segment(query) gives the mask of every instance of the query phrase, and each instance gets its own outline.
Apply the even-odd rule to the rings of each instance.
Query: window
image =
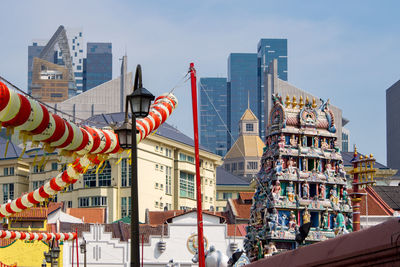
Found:
[[[213,202],[213,198],[211,196],[210,198],[210,202]]]
[[[190,156],[187,156],[187,161],[193,163],[194,163],[194,158]]]
[[[95,168],[93,169],[88,170],[86,174],[84,174],[83,178],[84,182],[84,186],[87,187],[96,187],[96,172],[95,174],[96,169]]]
[[[109,162],[110,161],[106,161],[104,162],[105,166],[102,172],[98,174],[99,186],[111,186],[111,166]]]
[[[8,176],[9,172],[8,173],[8,168],[4,168],[3,170],[3,174],[4,176]]]
[[[39,188],[44,185],[44,181],[33,181],[33,190],[35,190]]]
[[[172,193],[172,186],[171,171],[171,167],[166,166],[166,188],[165,193],[169,195],[173,194]]]
[[[179,153],[179,160],[182,161],[186,161],[186,155],[182,153]]]
[[[158,208],[159,204],[159,202],[157,201],[155,201],[155,207]]]
[[[163,153],[163,147],[160,147],[160,152]]]
[[[78,206],[81,207],[89,207],[89,197],[79,197],[78,200]]]
[[[155,183],[155,188],[158,189],[159,188],[159,184],[157,183]]]
[[[106,206],[107,204],[107,197],[101,196],[94,196],[96,197],[91,197],[91,206],[95,206],[93,207],[100,206]]]
[[[159,169],[159,165],[157,164],[155,164],[155,169],[158,170]]]
[[[14,175],[14,167],[10,167],[9,169],[10,171],[10,175]]]
[[[51,165],[52,170],[57,170],[58,168],[58,164],[55,162],[54,161]]]
[[[3,203],[7,203],[9,199],[12,200],[14,199],[14,184],[12,183],[8,184],[3,184]]]
[[[72,201],[67,201],[67,206],[68,208],[72,208]]]
[[[232,198],[232,193],[228,193],[224,192],[223,195],[223,199],[226,200]]]
[[[247,162],[247,169],[254,170],[256,170],[258,167],[258,162],[257,162],[249,161],[251,162]]]
[[[167,157],[171,157],[172,153],[171,149],[166,148],[165,151],[165,156]]]
[[[126,187],[124,186],[128,186],[127,181],[127,159],[122,159],[121,164],[121,186]]]
[[[232,163],[232,172],[237,170],[237,163]]]
[[[180,171],[180,196],[183,197],[194,198],[194,176],[195,175]]]
[[[163,171],[164,168],[163,165],[160,165],[160,171]]]
[[[123,218],[127,216],[130,216],[131,208],[130,210],[131,204],[131,197],[122,197],[121,200],[121,218]]]
[[[163,190],[163,184],[160,184],[160,189]]]
[[[157,147],[156,145],[156,151],[160,150],[159,149],[158,145]]]
[[[229,172],[230,172],[230,164],[225,164],[225,170]]]
[[[244,162],[239,162],[238,165],[238,170],[244,170]]]
[[[252,124],[248,124],[247,122],[246,127],[246,131],[249,132],[253,132],[254,130],[254,125]]]
[[[33,169],[34,174],[35,173],[44,172],[44,166],[41,166],[39,170],[39,166],[37,165],[35,165]]]

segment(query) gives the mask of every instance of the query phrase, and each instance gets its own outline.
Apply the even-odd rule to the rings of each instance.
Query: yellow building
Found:
[[[146,209],[153,211],[192,208],[196,207],[196,184],[193,140],[168,124],[163,124],[154,135],[149,136],[138,145],[138,175],[139,197],[139,211],[140,221],[144,222]],[[54,197],[55,201],[64,202],[66,208],[105,207],[107,216],[107,222],[111,222],[130,215],[130,181],[131,171],[127,153],[111,157],[105,164],[105,168],[97,173],[95,169],[89,171],[80,179],[76,183]],[[17,159],[22,150],[15,146],[17,150],[14,157],[0,162],[5,166],[20,165],[25,167],[24,177],[17,177],[13,176],[0,178],[0,186],[4,187],[11,182],[13,191],[9,190],[7,196],[3,191],[0,195],[6,201],[38,188],[59,173],[65,162],[72,162],[55,154],[44,155],[42,149],[34,149],[26,152],[21,163]],[[208,210],[216,207],[216,167],[222,164],[221,157],[204,149],[200,149],[200,158],[201,164],[200,173],[202,180],[203,208]],[[123,119],[123,113],[94,116],[90,121],[98,121],[105,117],[108,124],[114,119]],[[28,166],[31,170],[28,176]],[[118,164],[120,157],[124,157]],[[17,166],[13,174],[17,173]]]
[[[260,166],[260,162],[263,152],[264,144],[259,135],[259,121],[252,111],[248,108],[242,116],[239,122],[239,137],[230,149],[225,156],[223,166],[225,170],[237,176],[247,177],[246,178],[249,182],[255,177],[259,170]]]

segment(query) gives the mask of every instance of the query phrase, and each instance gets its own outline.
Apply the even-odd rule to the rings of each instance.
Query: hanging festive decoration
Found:
[[[73,163],[69,164],[66,170],[47,182],[43,186],[8,203],[0,205],[0,217],[6,217],[29,208],[46,200],[77,181],[87,170],[96,166],[100,168],[104,161],[112,154],[123,152],[119,145],[118,137],[111,128],[99,129],[87,126],[80,127],[73,123],[66,121],[57,115],[48,112],[45,107],[34,100],[18,94],[0,82],[0,120],[7,129],[16,129],[20,131],[19,137],[25,142],[31,139],[34,145],[42,144],[45,151],[52,152],[57,148],[61,156],[73,157]],[[175,96],[170,93],[158,97],[152,105],[148,116],[142,119],[137,119],[137,139],[138,143],[159,127],[171,114],[176,107],[178,102]],[[42,158],[41,165],[45,164]]]
[[[0,230],[0,238],[7,239],[21,240],[30,241],[40,240],[45,241],[53,241],[51,240],[60,241],[69,241],[74,240],[77,238],[77,234],[75,232],[63,233],[40,233],[24,232],[18,231]]]

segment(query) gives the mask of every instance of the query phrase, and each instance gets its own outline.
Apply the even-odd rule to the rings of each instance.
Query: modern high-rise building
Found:
[[[90,89],[108,81],[112,79],[112,43],[91,43],[87,42],[87,57],[84,63],[83,82],[84,84],[83,91],[91,90]]]
[[[288,58],[287,39],[261,39],[258,44],[257,49],[258,64],[257,67],[257,76],[259,99],[258,106],[256,110],[258,114],[256,114],[260,121],[260,135],[263,140],[265,136],[265,129],[267,125],[265,125],[264,114],[265,113],[264,106],[264,88],[265,78],[266,73],[268,73],[271,62],[275,59],[277,60],[277,67],[278,65],[277,74],[279,79],[284,81],[288,81]]]
[[[253,110],[257,110],[259,101],[260,102],[257,84],[257,53],[230,53],[228,60],[228,84],[227,82],[228,90],[228,127],[231,132],[232,138],[228,138],[228,150],[238,137],[239,129],[238,130],[239,121],[245,111],[249,107]]]
[[[400,98],[400,80],[399,80],[386,90],[386,130],[387,140],[386,138],[387,146],[387,167],[394,169],[400,169],[400,141],[399,137],[400,135],[400,108],[399,104]]]
[[[47,41],[34,40],[32,43],[32,45],[28,46],[28,89],[28,93],[31,94],[32,73],[33,65],[33,60],[35,57],[39,57],[39,56],[43,49],[46,45]]]
[[[223,156],[227,153],[227,140],[229,134],[227,128],[227,78],[201,78],[199,84],[199,91],[200,129],[200,141],[202,145],[218,155]]]

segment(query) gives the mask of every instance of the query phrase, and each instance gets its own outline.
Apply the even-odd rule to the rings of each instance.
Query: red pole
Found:
[[[72,267],[74,266],[74,243],[72,240]]]
[[[191,87],[192,99],[193,121],[194,134],[195,152],[196,174],[196,185],[197,207],[197,212],[198,234],[198,249],[199,267],[205,267],[204,243],[203,232],[202,206],[201,182],[200,171],[199,147],[198,124],[197,98],[196,71],[194,67],[194,63],[190,63]]]
[[[360,229],[360,209],[361,195],[357,193],[359,193],[359,188],[358,181],[359,183],[358,177],[358,173],[354,173],[353,180],[353,193],[352,197],[353,213],[353,231],[359,231]],[[357,168],[359,163],[357,161],[357,151],[355,147],[354,152],[354,156],[353,169],[355,172]]]
[[[143,267],[144,261],[143,262],[144,250],[144,236],[142,233],[142,257],[141,255],[142,267]]]
[[[77,262],[77,267],[79,267],[79,251],[78,247],[79,249],[78,240],[78,236],[77,227],[76,230],[76,248]]]

